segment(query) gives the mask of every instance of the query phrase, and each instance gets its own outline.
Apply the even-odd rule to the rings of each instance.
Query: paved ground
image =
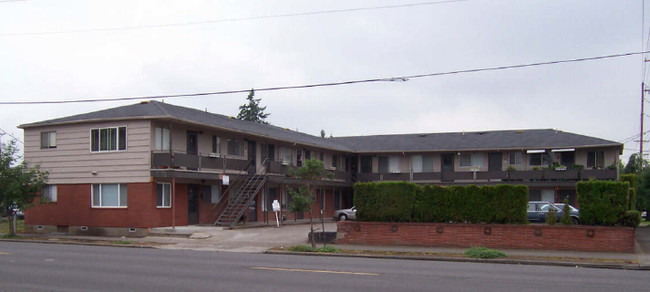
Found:
[[[150,236],[143,238],[115,238],[82,236],[50,235],[40,238],[50,242],[57,242],[69,240],[85,243],[113,243],[125,240],[136,245],[147,245],[162,249],[179,250],[191,250],[250,253],[261,253],[273,248],[290,246],[308,243],[307,237],[309,230],[309,224],[299,224],[295,225],[284,225],[279,228],[271,226],[262,226],[230,230],[221,228],[192,226],[188,227],[177,227],[172,231],[163,229],[158,231],[186,237],[161,236]],[[533,264],[544,264],[575,265],[597,267],[630,268],[639,268],[650,269],[650,227],[639,227],[637,231],[637,253],[609,253],[531,250],[503,250],[509,257],[502,262],[515,262]],[[465,260],[461,255],[466,249],[460,248],[390,246],[337,245],[338,248],[355,251],[356,255],[386,257],[395,258],[417,258],[437,260],[449,260],[454,261]],[[336,231],[336,222],[325,223],[325,231]],[[321,224],[316,224],[314,228],[320,228]]]
[[[151,249],[33,243],[0,241],[0,291],[280,291],[546,291],[646,291],[648,271],[590,269],[567,267],[447,262],[359,258],[303,256]]]

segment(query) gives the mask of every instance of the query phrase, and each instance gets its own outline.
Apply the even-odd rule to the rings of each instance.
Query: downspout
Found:
[[[175,229],[175,177],[173,177],[172,180],[172,192],[171,196],[172,210],[172,227],[174,231]]]

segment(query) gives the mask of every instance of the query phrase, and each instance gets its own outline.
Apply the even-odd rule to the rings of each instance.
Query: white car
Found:
[[[356,209],[354,206],[348,209],[344,209],[336,210],[333,215],[334,220],[339,220],[344,221],[349,219],[350,220],[356,220]]]

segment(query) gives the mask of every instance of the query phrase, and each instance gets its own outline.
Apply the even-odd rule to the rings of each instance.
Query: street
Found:
[[[544,290],[563,291],[611,291],[616,290],[645,291],[648,271],[635,271],[496,264],[350,258],[340,257],[300,256],[177,250],[169,250],[92,246],[9,242],[0,242],[0,291],[132,291],[136,290],[159,291],[335,291],[477,291],[540,291]]]

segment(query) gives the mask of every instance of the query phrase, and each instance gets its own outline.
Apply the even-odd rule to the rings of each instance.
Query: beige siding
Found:
[[[56,184],[88,183],[131,182],[148,182],[150,178],[150,152],[151,134],[149,121],[125,121],[117,122],[94,123],[30,128],[25,130],[25,160],[31,164],[38,164],[44,169],[50,172],[49,183]],[[90,152],[90,131],[94,128],[114,127],[127,126],[127,151],[99,152]],[[58,146],[54,149],[40,149],[40,133],[46,131],[56,131],[57,135],[56,141]]]

